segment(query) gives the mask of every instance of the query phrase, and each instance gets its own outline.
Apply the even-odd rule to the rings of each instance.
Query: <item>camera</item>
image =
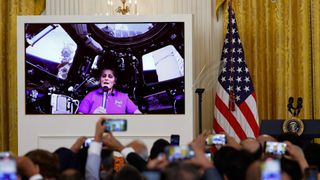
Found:
[[[226,144],[227,140],[226,142],[226,135],[224,134],[212,134],[208,136],[206,140],[206,144],[209,145],[222,145]]]
[[[108,119],[110,120],[106,120],[102,122],[105,127],[106,127],[104,131],[107,132],[119,132],[126,131],[127,129],[127,120],[123,119]]]
[[[0,179],[3,180],[16,180],[17,178],[17,173],[16,175],[17,170],[16,163],[15,159],[10,152],[0,152]]]
[[[194,157],[194,152],[191,146],[174,146],[170,145],[170,146],[165,147],[165,151],[167,158],[170,162],[174,161],[190,159]]]
[[[265,153],[271,155],[275,156],[280,157],[285,154],[287,145],[288,144],[277,142],[266,141],[265,144]]]

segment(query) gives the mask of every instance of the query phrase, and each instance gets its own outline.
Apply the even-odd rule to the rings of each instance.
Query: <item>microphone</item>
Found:
[[[293,97],[289,97],[288,102],[288,106],[287,104],[288,111],[292,114],[294,113],[292,112],[294,99]]]
[[[303,100],[302,97],[299,97],[297,100],[297,108],[296,106],[297,111],[296,115],[298,116],[302,107]]]
[[[107,109],[106,108],[106,101],[109,88],[107,86],[103,86],[105,87],[102,87],[103,91],[103,95],[102,104],[103,108]]]

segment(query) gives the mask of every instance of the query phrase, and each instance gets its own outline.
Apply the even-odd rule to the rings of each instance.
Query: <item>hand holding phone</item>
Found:
[[[269,155],[274,155],[272,156],[280,157],[284,155],[286,151],[287,144],[283,143],[277,142],[266,141],[265,144],[265,153]]]
[[[126,131],[127,129],[127,120],[123,119],[108,119],[110,120],[106,120],[102,122],[105,127],[106,127],[104,131],[107,132],[119,132]]]
[[[94,138],[87,138],[83,144],[83,147],[89,147]]]
[[[222,145],[226,144],[227,140],[226,139],[226,135],[224,134],[212,134],[208,136],[206,140],[206,144],[209,145]]]
[[[195,154],[191,146],[175,146],[169,145],[171,146],[167,146],[165,149],[166,156],[167,158],[170,162],[175,161],[189,159],[190,159],[195,156],[193,155]]]

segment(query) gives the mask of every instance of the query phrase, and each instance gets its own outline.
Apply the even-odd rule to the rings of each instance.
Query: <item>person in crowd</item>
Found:
[[[82,175],[78,170],[72,169],[68,169],[62,172],[60,177],[59,180],[84,180],[83,176]]]
[[[149,159],[154,159],[158,157],[160,153],[164,153],[165,150],[164,150],[166,146],[169,146],[170,144],[167,140],[163,139],[159,139],[157,140],[153,143],[153,144],[151,148],[150,153]]]
[[[128,145],[127,143],[127,147],[132,147],[137,154],[143,159],[146,161],[148,161],[149,158],[148,149],[146,145],[143,141],[139,140],[135,140],[131,141]]]
[[[257,137],[257,141],[261,144],[263,149],[264,149],[265,143],[266,141],[277,142],[277,140],[273,137],[267,134],[262,134]]]
[[[115,69],[107,67],[103,67],[101,71],[100,76],[100,88],[99,88],[88,93],[81,102],[79,106],[78,113],[83,114],[137,114],[141,113],[139,109],[129,97],[128,94],[123,93],[117,90],[116,90],[115,86],[117,82],[117,74]]]
[[[29,151],[25,156],[31,159],[31,160],[35,165],[39,166],[40,172],[41,175],[46,179],[58,179],[60,174],[59,169],[59,159],[57,155],[50,152],[46,150],[42,149],[34,149],[36,150]]]
[[[262,146],[256,139],[252,138],[247,138],[243,140],[240,143],[240,144],[242,148],[243,149],[247,151],[253,155],[254,159],[260,159],[262,157],[263,151]]]
[[[310,143],[312,144],[307,145],[304,150],[305,157],[309,165],[316,166],[320,171],[320,144],[314,143]]]
[[[114,180],[143,180],[143,176],[142,175],[137,169],[132,166],[127,164],[128,165],[125,165],[121,168],[119,172],[116,173],[113,179]]]
[[[20,179],[25,180],[23,179],[36,180],[42,180],[43,178],[44,177],[40,174],[40,170],[39,166],[32,162],[31,159],[25,156],[20,156],[22,157],[17,157],[16,161],[17,165],[17,172],[20,177]]]

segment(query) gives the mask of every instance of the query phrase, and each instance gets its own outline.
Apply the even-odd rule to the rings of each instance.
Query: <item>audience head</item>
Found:
[[[253,155],[254,159],[260,159],[262,155],[263,151],[262,146],[256,139],[252,138],[247,138],[243,140],[240,143],[240,144],[242,148],[242,149],[247,151]]]
[[[113,180],[129,180],[127,179],[134,180],[141,180],[143,179],[142,176],[138,170],[134,167],[130,165],[126,165],[122,167],[119,172],[115,174]]]
[[[289,176],[291,180],[301,180],[303,177],[303,175],[301,171],[300,164],[299,166],[298,162],[284,158],[281,158],[281,168],[283,176]]]
[[[26,156],[31,159],[32,162],[40,167],[40,174],[45,178],[58,178],[59,174],[59,160],[57,155],[50,152],[49,151],[40,149],[36,149],[29,152],[24,156]]]
[[[167,140],[163,139],[159,139],[155,141],[152,146],[150,151],[150,155],[149,158],[152,159],[157,158],[160,153],[164,153],[164,150],[166,146],[170,145],[170,144]]]
[[[139,140],[135,140],[131,142],[126,146],[128,147],[132,147],[139,156],[143,159],[147,161],[149,156],[148,154],[148,150],[146,144],[143,142]]]
[[[164,178],[161,179],[170,180],[199,180],[201,179],[201,175],[198,169],[194,166],[193,165],[181,162],[176,162],[169,164],[165,170],[164,171]]]
[[[243,150],[237,150],[234,148],[225,146],[218,150],[216,154],[215,153],[214,163],[216,167],[222,176],[226,176],[229,180],[238,180],[245,179],[246,173],[246,171],[249,166],[254,160],[253,156],[248,152]]]
[[[54,155],[55,154],[58,156],[59,160],[60,172],[62,172],[66,170],[67,169],[75,169],[79,170],[79,162],[77,161],[75,153],[73,153],[70,149],[63,147],[61,147],[54,151]]]
[[[320,144],[313,143],[308,145],[307,145],[305,149],[304,150],[305,157],[307,161],[310,166],[317,166],[320,171]]]
[[[59,179],[60,180],[84,180],[83,176],[82,175],[78,170],[74,169],[66,169],[68,170],[64,170],[61,175]]]
[[[265,134],[263,134],[257,137],[257,141],[262,145],[262,148],[264,148],[265,142],[268,141],[277,142],[277,140],[273,137],[269,135]]]

